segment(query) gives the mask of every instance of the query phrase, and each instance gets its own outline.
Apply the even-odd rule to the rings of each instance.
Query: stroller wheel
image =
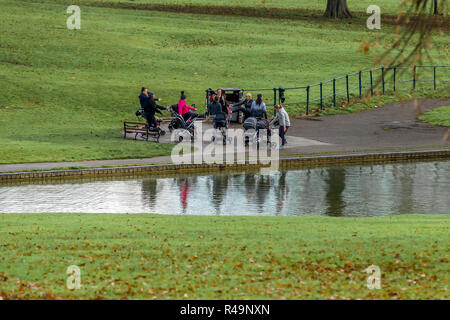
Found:
[[[161,130],[160,133],[161,136],[163,136],[167,133],[166,132],[165,130]]]
[[[183,140],[183,136],[179,136],[178,141],[181,143]]]
[[[226,136],[223,136],[223,145],[226,145],[227,144],[227,140]]]

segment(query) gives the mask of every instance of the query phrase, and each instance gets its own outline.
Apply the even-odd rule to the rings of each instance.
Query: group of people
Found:
[[[229,104],[222,89],[218,89],[215,95],[212,96],[207,108],[206,116],[208,120],[210,116],[215,131],[217,127],[218,119],[229,118],[233,112],[242,112],[244,117],[244,122],[249,118],[264,119],[268,119],[266,107],[262,94],[258,94],[256,100],[253,100],[251,93],[247,93],[244,100],[235,104]],[[160,99],[155,99],[154,93],[149,91],[143,86],[139,98],[141,106],[144,111],[144,116],[147,120],[148,126],[153,127],[157,126],[155,115],[157,113],[161,114],[161,110],[166,110],[166,108],[157,104]],[[286,133],[290,126],[290,120],[287,111],[280,105],[275,106],[276,115],[269,123],[269,129],[271,130],[275,123],[279,122],[279,134],[282,143],[280,147],[282,149],[287,142],[285,137]],[[186,102],[187,97],[182,90],[178,105],[178,113],[186,121],[195,115],[192,111],[198,110],[193,106],[189,106]]]
[[[142,87],[141,92],[139,96],[140,104],[145,114],[143,114],[147,121],[148,127],[153,128],[157,126],[155,115],[157,113],[162,114],[160,110],[164,110],[168,109],[155,103],[158,101],[161,101],[161,99],[156,99],[154,93],[149,91],[146,87]],[[180,98],[178,102],[178,108],[177,112],[182,116],[185,121],[194,116],[191,110],[196,111],[197,109],[195,107],[187,105],[186,101],[187,97],[182,90]]]
[[[212,97],[208,106],[207,115],[211,115],[214,130],[217,128],[216,123],[217,115],[222,114],[230,115],[235,112],[242,112],[244,117],[243,118],[244,123],[249,118],[264,119],[268,120],[268,117],[265,103],[264,103],[262,94],[258,94],[256,100],[252,100],[252,93],[247,93],[245,99],[239,103],[229,104],[226,100],[222,89],[218,89],[216,95]],[[280,150],[284,147],[287,142],[285,136],[290,126],[290,119],[286,110],[280,105],[275,105],[276,116],[269,122],[268,129],[271,130],[275,123],[279,123],[279,135],[281,139],[281,143]]]

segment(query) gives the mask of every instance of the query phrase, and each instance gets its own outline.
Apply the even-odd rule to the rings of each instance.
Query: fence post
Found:
[[[417,88],[416,87],[416,66],[414,66],[413,73],[413,89]]]
[[[384,66],[381,67],[382,75],[382,93],[384,96],[385,92],[385,77],[384,70],[385,70]]]
[[[435,91],[437,86],[436,73],[436,66],[433,67],[434,71],[433,69],[434,79],[434,89]]]
[[[347,96],[347,100],[348,104],[350,102],[349,93],[349,77],[347,73],[346,78],[346,86]]]
[[[336,107],[336,80],[337,79],[333,78],[333,102],[335,109]]]
[[[359,96],[361,100],[362,97],[362,71],[359,71]]]
[[[394,67],[393,82],[393,90],[395,93],[396,89],[396,67]]]
[[[320,82],[320,108],[322,111],[323,107],[323,84],[324,83]]]
[[[307,99],[306,103],[307,101],[306,108],[306,115],[310,114],[309,113],[309,108],[310,92],[310,86],[308,85],[306,89],[307,93]]]
[[[373,73],[371,68],[370,70],[370,80],[371,94],[373,97]]]
[[[274,107],[277,103],[277,88],[273,88],[274,94],[274,105],[273,103]]]

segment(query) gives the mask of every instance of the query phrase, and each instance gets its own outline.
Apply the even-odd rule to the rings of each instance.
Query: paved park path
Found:
[[[318,117],[314,120],[298,119],[291,119],[292,125],[288,132],[287,139],[288,143],[285,149],[280,152],[281,157],[341,154],[352,153],[366,153],[415,150],[429,150],[445,148],[450,148],[450,139],[448,135],[449,128],[432,126],[417,119],[418,111],[425,112],[437,107],[450,105],[450,98],[444,99],[419,99],[416,106],[415,100],[388,104],[381,107],[353,114]],[[54,168],[71,167],[91,167],[137,165],[165,163],[171,163],[170,157],[158,157],[154,158],[110,160],[16,164],[0,165],[0,172],[39,170],[49,170]],[[170,138],[169,133],[160,142],[168,142]],[[207,129],[212,125],[204,123],[203,128]],[[236,123],[233,127],[240,128]],[[447,139],[443,138],[447,135]]]

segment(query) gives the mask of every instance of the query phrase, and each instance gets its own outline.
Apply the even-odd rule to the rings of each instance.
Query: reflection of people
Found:
[[[210,187],[212,190],[210,191],[211,195],[211,199],[214,206],[217,214],[220,214],[220,208],[222,203],[226,196],[229,185],[230,177],[232,176],[225,174],[218,174],[220,175],[211,176],[209,180],[211,183]]]
[[[286,183],[286,171],[282,171],[278,180],[278,184],[275,188],[275,195],[277,202],[277,206],[276,204],[277,210],[277,215],[279,215],[282,211],[286,202],[288,201],[289,193],[290,192],[288,183]]]
[[[290,126],[290,121],[289,116],[285,109],[280,105],[276,105],[275,107],[276,115],[274,119],[270,122],[270,126],[272,126],[275,122],[279,121],[279,137],[280,135],[282,142],[282,146],[281,144],[280,149],[282,149],[286,143],[285,135]]]
[[[150,211],[154,211],[156,207],[156,201],[158,198],[158,180],[153,178],[148,178],[150,179],[143,179],[142,182],[142,194],[143,198],[145,201],[143,202],[148,202],[149,209]]]
[[[259,206],[259,210],[260,212],[264,212],[264,206],[266,202],[268,199],[268,195],[272,188],[273,184],[273,176],[269,175],[258,175],[260,176],[255,176],[256,180],[256,184],[255,195],[256,204]]]
[[[183,211],[184,212],[186,211],[187,207],[187,199],[189,192],[189,183],[187,182],[181,185],[180,186],[180,200]]]
[[[346,168],[327,168],[328,176],[325,180],[327,192],[325,198],[328,206],[326,212],[327,215],[332,216],[342,216],[345,211],[346,204],[343,198],[344,191],[346,186],[345,182],[346,174]]]

